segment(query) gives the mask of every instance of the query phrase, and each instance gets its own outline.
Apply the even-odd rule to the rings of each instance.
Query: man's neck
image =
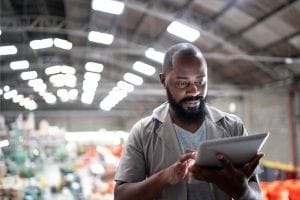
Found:
[[[187,122],[182,120],[178,118],[172,109],[170,111],[170,116],[173,123],[182,128],[192,133],[195,133],[199,128],[202,124],[204,120],[204,119],[200,121],[192,122]]]

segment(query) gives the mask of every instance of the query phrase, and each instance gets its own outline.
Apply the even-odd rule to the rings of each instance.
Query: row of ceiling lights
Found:
[[[134,90],[134,85],[140,85],[143,83],[143,79],[135,74],[129,73],[125,73],[123,77],[126,82],[120,80],[117,84],[109,93],[100,103],[100,108],[104,110],[109,110],[113,107],[124,98],[126,97],[128,93]],[[200,35],[199,31],[177,21],[174,21],[168,26],[167,31],[172,34],[179,37],[191,42],[195,41]],[[122,14],[125,6],[123,2],[116,1],[110,0],[92,0],[92,8],[95,10],[107,13],[118,15]],[[113,42],[113,35],[105,33],[101,33],[93,31],[89,33],[88,37],[89,41],[98,42],[109,45]],[[133,64],[133,69],[142,73],[149,76],[153,75],[155,72],[155,68],[145,63],[138,61]],[[145,52],[145,56],[162,64],[164,56],[163,53],[152,48],[148,48]]]
[[[143,81],[142,77],[131,73],[125,73],[123,77],[125,81],[119,81],[116,86],[109,93],[100,103],[100,108],[104,110],[109,110],[113,107],[120,101],[127,96],[128,93],[134,91],[134,85],[141,85]],[[92,103],[98,83],[101,77],[99,73],[103,70],[103,65],[99,63],[89,62],[85,66],[86,72],[84,76],[83,87],[83,92],[81,98],[81,102],[88,104]],[[45,73],[50,76],[49,79],[53,86],[58,87],[68,86],[69,87],[75,87],[76,83],[76,78],[75,74],[76,70],[72,67],[63,65],[61,66],[53,66],[46,68]],[[47,86],[42,80],[37,78],[37,71],[27,71],[21,73],[21,79],[31,81],[39,79],[33,87],[34,91],[38,92],[44,98],[47,103],[54,104],[56,101],[56,96],[50,92],[46,91]],[[177,21],[173,21],[168,27],[167,30],[168,32],[191,42],[195,41],[200,35],[199,31]],[[58,38],[47,38],[45,39],[31,41],[29,45],[33,50],[53,47],[53,46],[67,50],[72,50],[72,42]],[[92,8],[95,10],[118,15],[122,14],[124,7],[124,3],[122,2],[111,0],[92,0]],[[114,36],[110,34],[92,31],[88,35],[89,41],[109,45],[113,42]],[[146,75],[150,76],[155,73],[155,68],[152,66],[137,60],[133,65],[133,69]],[[76,99],[78,94],[76,89],[67,90],[62,88],[57,91],[57,96],[64,102]],[[145,52],[145,56],[160,63],[163,62],[164,55],[163,53],[152,48],[148,48]],[[18,60],[10,63],[10,67],[14,70],[20,70],[29,68],[29,62],[26,60]],[[7,46],[0,46],[0,55],[8,55],[17,53],[17,47],[13,45],[9,45]],[[31,110],[37,109],[37,105],[31,108]],[[99,68],[98,71],[92,70],[92,68]],[[13,99],[15,97],[9,97]],[[2,89],[0,92],[3,93]]]

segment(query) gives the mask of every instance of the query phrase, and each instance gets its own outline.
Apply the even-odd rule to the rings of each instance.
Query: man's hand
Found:
[[[235,199],[239,198],[250,191],[249,184],[248,186],[248,181],[258,164],[260,159],[263,157],[263,154],[258,154],[254,157],[247,163],[241,168],[237,168],[233,166],[232,162],[223,155],[218,153],[217,157],[221,164],[222,169],[214,169],[200,166],[195,164],[188,169],[192,174],[193,177],[199,180],[205,181],[213,183],[226,193]]]
[[[167,183],[172,184],[176,184],[181,181],[185,179],[187,176],[189,171],[188,170],[188,169],[191,165],[191,161],[195,159],[196,153],[194,152],[189,152],[180,156],[179,160],[169,167],[163,170],[163,177],[165,177],[167,181]]]

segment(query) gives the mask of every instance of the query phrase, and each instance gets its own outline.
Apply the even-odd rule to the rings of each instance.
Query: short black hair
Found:
[[[192,44],[188,43],[179,43],[172,46],[166,51],[164,59],[162,66],[162,73],[164,73],[168,72],[172,69],[173,65],[172,61],[173,57],[176,53],[180,52],[180,54],[187,55],[195,56],[200,53],[201,55],[201,50],[200,52],[199,48]]]

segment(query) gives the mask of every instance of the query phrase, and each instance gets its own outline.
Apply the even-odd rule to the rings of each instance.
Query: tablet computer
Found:
[[[270,133],[262,133],[258,134],[244,136],[236,136],[224,138],[209,140],[201,142],[199,146],[196,160],[196,164],[206,167],[220,167],[221,165],[220,161],[217,160],[216,154],[221,153],[231,160],[235,166],[242,166],[252,159],[261,149],[268,137]]]

